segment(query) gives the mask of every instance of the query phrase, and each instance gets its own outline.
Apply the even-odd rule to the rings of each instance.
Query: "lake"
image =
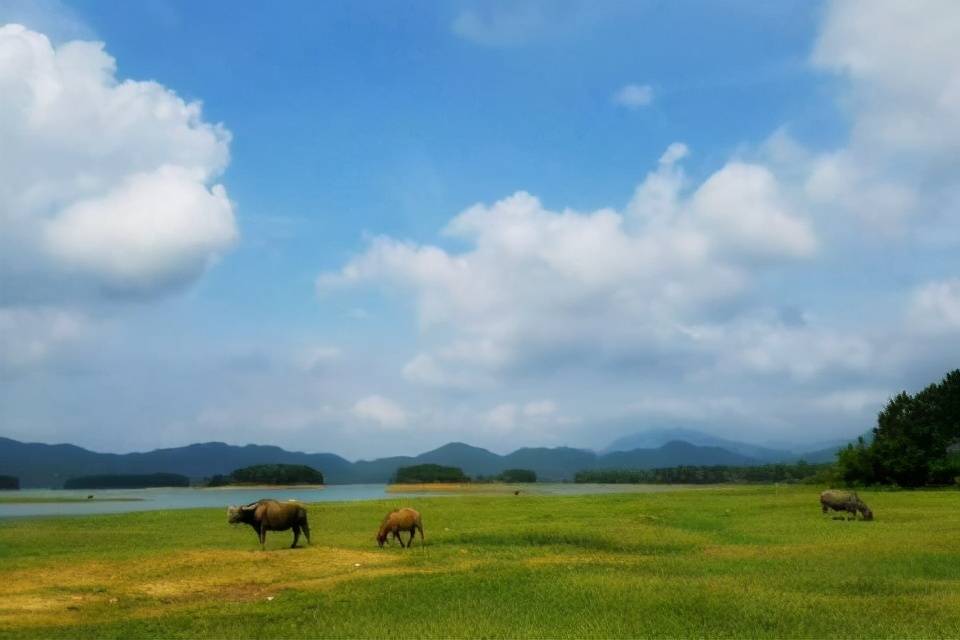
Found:
[[[7,497],[19,500],[32,499],[48,501],[29,503],[0,503],[0,518],[11,517],[80,515],[178,509],[221,507],[225,509],[229,505],[246,504],[262,498],[273,498],[281,501],[294,499],[309,503],[388,499],[400,497],[459,495],[455,492],[424,492],[408,493],[388,492],[386,484],[354,484],[350,485],[329,485],[324,488],[303,487],[267,488],[166,488],[115,490],[71,490],[27,489],[0,494],[0,500]],[[522,486],[521,490],[527,493],[541,495],[576,495],[610,493],[651,493],[690,488],[678,485],[617,485],[558,483],[537,483]],[[49,502],[56,499],[81,501],[75,502]],[[87,495],[94,495],[94,500],[86,500]]]

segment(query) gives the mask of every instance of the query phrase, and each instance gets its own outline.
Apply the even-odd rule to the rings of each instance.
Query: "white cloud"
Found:
[[[960,39],[960,4],[946,0],[925,0],[908,4],[891,0],[862,3],[837,0],[829,3],[811,59],[817,68],[840,75],[845,81],[844,105],[851,116],[851,135],[845,146],[816,158],[807,183],[807,193],[822,207],[829,204],[854,213],[868,225],[888,233],[906,234],[933,223],[952,228],[958,222],[955,196],[957,156],[960,151],[960,56],[956,56],[956,44]]]
[[[953,154],[960,144],[960,58],[956,54],[956,44],[960,39],[960,4],[949,0],[922,0],[905,4],[896,0],[879,0],[863,3],[837,0],[828,4],[826,16],[813,53],[813,62],[822,68],[845,75],[850,83],[850,106],[855,116],[853,144],[886,152],[917,152],[926,156],[932,154]]]
[[[475,371],[460,369],[456,365],[461,355],[448,349],[436,354],[421,353],[416,355],[403,366],[402,375],[407,381],[417,384],[439,388],[467,390],[474,390],[492,386],[492,381],[489,376]]]
[[[630,4],[589,2],[584,0],[567,0],[561,3],[544,0],[487,0],[477,1],[467,0],[458,11],[450,26],[452,32],[457,36],[476,45],[499,48],[516,47],[543,40],[575,37],[578,33],[587,32],[597,23],[616,18],[626,13],[644,12],[644,7]]]
[[[141,291],[171,282],[178,283],[192,280],[202,273],[211,260],[235,241],[237,235],[230,203],[222,186],[217,184],[209,191],[184,168],[165,166],[152,173],[132,175],[102,197],[78,201],[68,206],[45,226],[45,248],[52,259],[75,272],[88,274],[112,289]]]
[[[341,358],[342,354],[342,350],[337,347],[324,345],[305,348],[296,358],[300,369],[305,372],[312,373],[321,373],[326,371],[330,366]]]
[[[626,84],[615,92],[612,97],[614,104],[631,109],[636,109],[650,105],[653,100],[653,88],[649,85]]]
[[[526,2],[504,7],[467,9],[462,10],[454,20],[451,26],[453,33],[476,44],[495,47],[512,46],[523,44],[536,37],[548,25],[547,16],[540,7],[532,3]]]
[[[557,415],[557,408],[554,402],[547,400],[540,400],[527,403],[523,408],[523,414],[529,418],[545,418]]]
[[[912,295],[907,319],[911,326],[924,332],[939,333],[960,332],[960,279],[954,279],[928,283],[916,289]]]
[[[496,406],[487,412],[484,418],[487,427],[492,428],[494,432],[509,432],[518,429],[522,429],[528,434],[540,433],[546,435],[547,431],[550,426],[567,422],[566,418],[560,415],[555,404],[549,400],[536,400],[524,404],[510,403],[503,403]]]
[[[679,162],[687,151],[678,143],[667,149],[656,171],[647,176],[623,214],[607,208],[590,213],[547,210],[536,197],[521,191],[490,206],[476,204],[452,219],[443,232],[470,244],[468,251],[455,254],[436,246],[411,244],[384,237],[374,239],[367,251],[351,260],[339,272],[320,275],[319,290],[378,282],[412,291],[416,297],[421,324],[426,334],[453,335],[453,339],[411,360],[403,371],[407,379],[434,385],[466,386],[495,372],[563,354],[618,358],[684,337],[679,324],[708,315],[714,305],[734,301],[744,293],[754,272],[766,265],[806,258],[814,251],[817,242],[809,225],[784,204],[774,176],[763,167],[737,162],[728,164],[688,195]]]
[[[876,414],[891,394],[888,390],[869,388],[856,388],[829,393],[813,401],[817,406],[829,412],[840,412],[857,415]]]
[[[0,307],[0,372],[18,372],[44,364],[58,349],[68,344],[75,343],[87,335],[90,329],[87,319],[76,313],[54,308],[10,307]]]
[[[116,62],[104,51],[102,43],[75,41],[54,47],[45,36],[18,25],[0,26],[0,138],[5,142],[0,161],[0,250],[8,256],[1,267],[19,286],[4,294],[14,296],[33,279],[63,284],[56,296],[64,296],[63,287],[131,291],[146,295],[195,279],[216,256],[229,249],[238,237],[232,207],[222,185],[212,183],[228,163],[229,133],[220,126],[203,122],[200,103],[188,103],[158,83],[116,79]]]
[[[779,259],[786,257],[808,257],[815,251],[817,243],[809,223],[793,214],[781,194],[776,178],[765,166],[731,162],[710,177],[694,194],[692,207],[718,245],[723,245],[740,258]]]
[[[352,410],[353,415],[361,420],[374,422],[386,429],[395,429],[404,427],[407,423],[407,413],[400,405],[384,397],[377,395],[372,395],[359,400],[355,403]]]
[[[719,372],[727,374],[757,374],[761,375],[784,374],[799,380],[810,380],[825,373],[850,372],[866,372],[876,365],[877,356],[875,347],[869,336],[822,326],[789,326],[762,315],[758,317],[741,318],[734,322],[698,327],[692,331],[705,350],[715,355]]]
[[[507,431],[511,430],[515,427],[517,418],[517,408],[515,404],[511,403],[505,403],[495,407],[489,411],[486,417],[488,424],[497,429]]]

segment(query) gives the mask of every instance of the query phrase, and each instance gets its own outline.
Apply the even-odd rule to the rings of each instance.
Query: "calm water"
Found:
[[[222,488],[214,489],[168,488],[121,490],[63,490],[27,489],[5,494],[17,498],[85,498],[91,494],[96,497],[90,501],[55,503],[0,504],[0,517],[23,516],[72,515],[118,513],[138,511],[216,507],[249,503],[262,498],[274,498],[280,500],[295,499],[307,502],[329,502],[381,499],[395,494],[387,494],[383,484],[366,485],[332,485],[325,488]],[[110,498],[131,498],[137,501],[117,502],[103,501]]]
[[[330,485],[325,488],[219,488],[215,489],[169,488],[126,490],[65,490],[31,489],[8,492],[2,495],[19,498],[81,498],[81,502],[10,504],[0,503],[0,517],[78,515],[132,512],[139,511],[217,507],[249,503],[262,498],[282,500],[294,499],[306,502],[332,502],[385,499],[405,496],[456,495],[446,492],[433,494],[423,493],[408,494],[387,492],[385,484],[358,484],[354,485]],[[573,495],[634,492],[648,493],[679,490],[685,488],[677,485],[607,485],[560,483],[539,483],[522,488],[523,493],[543,495]],[[108,502],[108,498],[132,498],[137,500],[124,502]],[[92,500],[84,500],[91,494],[96,497]]]

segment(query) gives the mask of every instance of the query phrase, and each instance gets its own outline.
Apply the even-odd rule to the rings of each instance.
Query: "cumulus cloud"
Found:
[[[470,249],[462,253],[380,237],[339,271],[319,276],[320,290],[378,282],[411,290],[416,297],[421,324],[426,332],[453,333],[454,339],[414,358],[403,371],[408,380],[465,387],[493,372],[523,366],[540,358],[612,356],[659,348],[685,336],[680,324],[706,317],[718,305],[729,304],[743,294],[754,272],[766,265],[805,259],[814,253],[817,243],[809,223],[785,204],[774,176],[763,167],[733,161],[691,190],[678,163],[686,153],[684,145],[674,144],[664,154],[657,169],[644,180],[624,212],[606,209],[586,213],[548,210],[536,197],[522,191],[491,205],[477,204],[454,217],[443,233],[469,243]]]
[[[760,313],[749,317],[742,317],[733,322],[705,325],[690,329],[692,337],[709,353],[714,354],[717,371],[729,375],[751,374],[760,375],[782,374],[801,381],[813,379],[825,373],[863,373],[876,365],[878,355],[870,336],[855,332],[836,329],[821,325],[792,325],[783,323],[769,314]]]
[[[870,225],[886,232],[904,234],[935,222],[945,227],[957,223],[955,190],[958,152],[960,148],[960,58],[955,53],[955,44],[960,38],[960,4],[942,0],[926,0],[908,5],[892,0],[864,3],[838,1],[828,3],[825,18],[811,58],[817,68],[844,78],[845,95],[842,103],[851,117],[851,132],[847,145],[817,157],[807,183],[807,193],[822,206],[831,204],[854,213]]]
[[[154,297],[193,281],[236,242],[238,235],[231,201],[217,179],[229,161],[230,133],[221,126],[204,122],[199,102],[187,102],[157,82],[118,79],[115,60],[106,53],[103,43],[77,40],[54,46],[46,36],[16,23],[0,26],[0,177],[0,311],[9,344],[0,350],[0,366],[22,368],[24,363],[45,361],[54,349],[84,338],[90,310],[105,298],[121,296]]]
[[[892,0],[880,0],[869,3],[835,1],[828,4],[826,16],[813,53],[813,62],[820,67],[844,75],[849,81],[849,104],[855,116],[853,135],[854,144],[886,152],[916,152],[925,156],[932,153],[952,155],[960,144],[960,60],[956,54],[956,44],[960,36],[960,5],[949,0],[924,0],[908,4]]]
[[[384,429],[395,429],[404,427],[407,423],[408,417],[403,407],[391,400],[378,395],[371,395],[357,401],[352,408],[353,415],[362,420],[375,423]]]
[[[35,280],[62,284],[43,288],[59,298],[72,288],[151,294],[195,279],[213,259],[231,247],[237,237],[233,208],[222,185],[213,183],[228,163],[229,134],[223,127],[203,122],[200,103],[188,103],[158,83],[116,79],[116,63],[98,42],[72,41],[56,47],[43,35],[16,24],[0,26],[0,136],[5,143],[0,165],[0,250],[6,254],[0,268],[14,285],[3,294],[15,298]]]
[[[616,91],[612,97],[614,104],[630,109],[636,109],[650,105],[653,100],[653,88],[649,85],[627,84]]]

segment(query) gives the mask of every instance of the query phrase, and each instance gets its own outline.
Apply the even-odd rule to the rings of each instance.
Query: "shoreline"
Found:
[[[525,487],[523,483],[514,484],[498,483],[395,483],[386,485],[386,493],[479,493],[502,494],[512,494],[517,491],[524,492],[535,492],[535,483],[529,483],[531,487]]]
[[[248,490],[255,489],[267,490],[274,489],[304,489],[317,490],[326,489],[328,485],[312,484],[279,484],[275,485],[253,484],[231,484],[213,487],[202,486],[188,487],[185,488],[204,490],[219,490],[242,489]]]

